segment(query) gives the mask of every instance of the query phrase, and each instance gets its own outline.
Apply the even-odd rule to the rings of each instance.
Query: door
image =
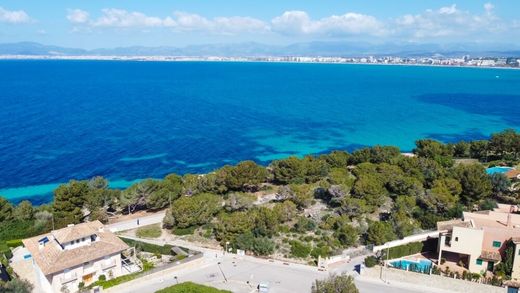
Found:
[[[93,277],[94,273],[89,273],[91,274],[84,275],[82,279],[83,279],[83,281],[85,284],[89,284],[93,281]]]
[[[494,264],[494,262],[489,261],[487,265],[487,270],[493,272]]]

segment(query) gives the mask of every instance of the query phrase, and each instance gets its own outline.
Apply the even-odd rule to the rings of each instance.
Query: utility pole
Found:
[[[220,265],[221,263],[222,262],[218,262],[217,264],[224,278],[225,282],[227,282],[228,281]]]

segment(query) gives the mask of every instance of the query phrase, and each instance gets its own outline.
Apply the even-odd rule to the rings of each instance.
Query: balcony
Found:
[[[75,273],[69,273],[71,274],[67,274],[61,277],[60,278],[61,283],[63,284],[71,282],[77,280],[77,274]]]

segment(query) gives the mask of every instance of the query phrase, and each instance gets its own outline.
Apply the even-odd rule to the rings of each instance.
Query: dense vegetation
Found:
[[[230,293],[230,291],[222,290],[217,289],[212,287],[202,285],[190,282],[184,282],[155,292],[158,293]]]
[[[196,231],[234,249],[242,249],[258,255],[268,255],[276,252],[286,256],[309,260],[332,255],[343,249],[361,244],[380,244],[426,229],[433,229],[437,221],[460,216],[463,210],[492,207],[496,201],[516,203],[520,200],[518,190],[503,174],[487,176],[485,166],[501,164],[515,165],[520,159],[520,135],[511,129],[493,135],[489,140],[445,144],[429,139],[417,141],[413,157],[402,155],[397,147],[377,146],[360,149],[351,153],[336,151],[318,156],[294,157],[273,161],[267,168],[246,160],[234,166],[226,166],[205,175],[187,174],[183,176],[171,174],[160,180],[148,179],[135,184],[124,190],[109,189],[107,180],[101,177],[83,181],[73,180],[55,190],[53,204],[34,208],[26,200],[15,207],[0,197],[0,241],[22,238],[72,223],[97,219],[105,223],[110,215],[168,208],[163,226],[178,234],[190,234]],[[271,196],[272,200],[264,202],[258,200],[258,195]]]
[[[33,289],[33,286],[27,281],[18,279],[14,279],[8,282],[4,282],[0,281],[0,292],[5,293],[31,293]]]
[[[333,275],[324,280],[316,280],[312,287],[312,293],[359,293],[359,291],[355,285],[353,277],[345,274],[340,275]]]

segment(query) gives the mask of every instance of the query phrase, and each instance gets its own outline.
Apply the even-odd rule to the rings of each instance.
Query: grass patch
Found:
[[[170,255],[172,254],[172,246],[167,244],[163,246],[159,245],[152,244],[135,240],[122,237],[120,237],[125,243],[132,247],[132,246],[136,247],[137,250],[142,251],[143,251],[155,254]]]
[[[179,236],[189,235],[193,235],[194,231],[198,228],[194,226],[186,228],[173,228],[172,231],[173,234]]]
[[[142,238],[157,238],[161,236],[162,232],[162,230],[158,223],[154,225],[151,225],[143,227],[138,228],[136,232],[136,236]]]
[[[231,291],[217,289],[217,288],[207,286],[198,284],[191,282],[184,282],[155,292],[158,293],[231,293]]]

